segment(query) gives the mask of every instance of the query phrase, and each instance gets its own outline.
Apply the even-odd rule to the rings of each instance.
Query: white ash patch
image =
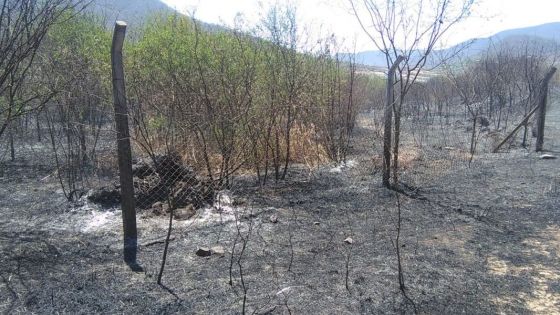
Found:
[[[356,166],[357,166],[358,163],[354,160],[350,160],[345,162],[340,163],[334,167],[329,170],[330,173],[342,173],[344,170],[352,168]]]
[[[190,219],[182,222],[186,225],[210,226],[218,224],[231,225],[235,226],[236,221],[247,223],[248,218],[251,217],[255,223],[264,220],[269,223],[269,217],[264,213],[273,213],[278,210],[274,208],[267,208],[256,210],[256,209],[240,206],[221,206],[219,209],[215,204],[214,206],[210,206],[197,210],[199,211],[197,215]]]
[[[216,196],[216,200],[214,204],[215,207],[225,206],[229,206],[233,205],[234,201],[233,193],[231,191],[227,190],[223,190],[218,192]]]
[[[97,231],[102,229],[112,222],[116,222],[114,221],[119,218],[117,218],[117,213],[114,211],[100,211],[92,210],[91,213],[83,218],[84,225],[81,229],[82,232],[90,232]]]
[[[200,224],[208,223],[223,222],[230,222],[235,221],[236,217],[236,212],[240,214],[243,210],[234,207],[228,206],[222,206],[220,209],[215,206],[209,206],[211,207],[206,207],[200,210],[200,214],[192,219],[196,221]]]
[[[228,190],[222,190],[217,193],[214,204],[198,209],[196,215],[186,220],[174,220],[173,224],[179,226],[187,228],[193,226],[202,227],[209,226],[213,226],[218,224],[231,225],[235,226],[236,221],[242,222],[240,221],[246,222],[248,217],[252,217],[255,222],[259,222],[264,219],[259,216],[263,213],[273,213],[278,210],[274,208],[264,208],[255,209],[245,204],[246,203],[240,204],[238,199],[234,196],[232,192]],[[158,222],[157,225],[166,228],[167,224],[167,220],[154,219],[150,222]],[[266,220],[268,221],[269,216],[265,216]]]
[[[232,192],[228,190],[222,190],[217,193],[215,201],[212,205],[199,209],[198,214],[191,218],[182,222],[186,225],[190,225],[194,224],[201,225],[216,223],[234,222],[236,218],[240,216],[245,212],[245,208],[234,206],[234,197]]]
[[[199,210],[199,214],[191,219],[186,221],[195,222],[201,225],[207,224],[222,223],[229,223],[234,222],[237,220],[243,220],[244,217],[251,214],[252,209],[246,207],[238,206],[227,206],[214,204],[213,206],[206,207]]]

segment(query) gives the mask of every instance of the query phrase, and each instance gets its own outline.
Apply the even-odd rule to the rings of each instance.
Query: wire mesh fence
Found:
[[[184,164],[181,158],[178,154],[170,154],[166,155],[158,155],[149,160],[138,158],[133,167],[134,181],[137,208],[146,209],[151,209],[156,212],[172,209],[177,209],[184,208],[193,215],[195,210],[207,204],[212,204],[214,196],[213,183],[199,179],[192,168]]]
[[[53,104],[44,108],[41,112],[23,116],[12,124],[0,150],[1,163],[18,163],[36,168],[50,170],[44,178],[56,180],[69,200],[77,200],[88,191],[103,188],[118,189],[118,171],[115,144],[116,135],[113,119],[114,114],[109,106],[91,110],[88,119],[76,120],[60,112],[58,105]],[[473,121],[463,114],[457,114],[453,116],[421,118],[410,115],[403,118],[399,161],[401,181],[413,187],[428,187],[447,174],[464,171],[491,160],[496,156],[492,151],[511,129],[498,129],[491,123],[476,123],[473,131]],[[194,154],[180,138],[187,135],[182,128],[175,129],[173,143],[161,145],[157,148],[150,146],[134,132],[135,120],[131,119],[134,163],[133,167],[136,202],[138,209],[152,209],[157,212],[164,208],[200,208],[205,203],[212,203],[214,193],[227,186],[220,177],[219,167],[208,172],[200,152]],[[357,116],[356,125],[361,129],[359,137],[366,137],[373,150],[369,150],[370,159],[376,160],[381,146],[381,119],[378,112],[367,111]],[[526,128],[522,128],[500,151],[514,154],[536,156],[530,123]],[[232,165],[221,174],[237,173],[258,175],[249,160],[242,158]],[[325,151],[321,142],[306,146],[314,152],[317,162],[299,163],[312,171],[320,164]],[[550,117],[546,128],[553,135],[557,128],[555,121],[557,91],[553,89],[550,99]],[[254,153],[248,145],[251,139],[240,139],[244,142],[234,144],[248,151],[236,151],[249,157]],[[224,158],[217,152],[208,150],[209,159],[215,167]],[[554,152],[558,144],[554,137],[546,136],[545,149]],[[519,115],[510,118],[511,125],[522,119]],[[350,156],[361,150],[359,142]],[[145,112],[145,119],[152,119],[152,114]],[[163,139],[169,130],[163,130]],[[208,141],[207,146],[215,146]],[[296,144],[299,138],[294,136]]]
[[[336,288],[333,295],[347,296],[345,286],[361,290],[373,284],[388,287],[394,284],[394,249],[389,240],[394,238],[394,203],[381,187],[380,162],[382,138],[382,121],[378,111],[361,111],[357,118],[346,161],[312,160],[325,150],[319,136],[301,136],[299,129],[292,139],[302,142],[292,150],[308,149],[314,153],[306,155],[314,163],[305,163],[305,159],[290,161],[288,175],[284,180],[261,182],[250,157],[254,157],[250,139],[233,142],[236,162],[220,173],[223,158],[217,142],[207,141],[211,171],[206,168],[202,146],[189,137],[191,131],[178,122],[162,127],[161,122],[177,119],[171,110],[167,115],[144,109],[141,117],[151,124],[150,143],[138,135],[137,117],[130,117],[135,198],[137,210],[143,217],[162,216],[189,221],[174,225],[174,236],[182,241],[177,245],[172,243],[166,282],[177,273],[179,281],[193,281],[176,262],[183,262],[189,250],[194,255],[226,256],[233,267],[211,287],[218,292],[231,280],[232,295],[224,299],[224,304],[234,305],[245,293],[253,305],[266,304],[266,294],[279,292],[280,302],[272,301],[272,305],[306,305],[296,293],[289,300],[284,283],[314,285],[331,274],[338,282],[324,284]],[[399,178],[402,185],[428,195],[433,203],[406,205],[405,218],[414,218],[414,225],[407,221],[402,227],[411,275],[421,275],[426,263],[416,259],[434,251],[429,242],[446,230],[451,208],[480,220],[495,214],[492,205],[509,198],[508,205],[536,204],[539,198],[551,204],[560,197],[560,183],[557,178],[536,184],[539,194],[513,196],[507,175],[491,172],[494,164],[508,164],[502,169],[528,173],[541,153],[534,152],[534,140],[530,134],[523,148],[523,130],[498,153],[490,153],[507,131],[477,122],[473,147],[473,122],[463,113],[450,117],[420,118],[414,115],[405,115],[402,122],[399,167]],[[51,196],[63,186],[61,194],[75,202],[96,195],[98,202],[112,209],[117,208],[119,195],[116,138],[112,109],[100,110],[98,123],[65,119],[54,104],[41,113],[39,127],[32,115],[15,125],[12,142],[8,137],[1,149],[4,176],[0,190],[1,205],[25,205],[36,213],[50,211],[48,217],[63,218],[52,213],[68,208],[68,201]],[[158,265],[161,251],[149,248],[156,242],[163,243],[161,236],[166,227],[164,220],[141,220],[144,235],[149,237],[142,249],[153,265]],[[559,150],[560,113],[555,93],[550,101],[545,148],[553,154]],[[203,270],[205,279],[228,268],[217,260],[198,260],[194,259],[192,270]],[[34,176],[21,170],[30,166],[42,175],[39,184],[48,191],[32,192],[28,181],[18,185],[18,176]],[[368,268],[381,254],[384,259],[375,266],[389,272],[373,275]],[[111,243],[120,238],[121,225],[113,223]],[[276,275],[262,274],[263,266],[273,266]],[[207,124],[197,124],[208,136],[213,129]],[[303,280],[293,281],[293,272],[306,274]],[[29,190],[27,199],[10,189]],[[78,231],[95,231],[95,221]],[[119,223],[118,211],[107,211],[116,214],[107,218]],[[238,195],[251,199],[249,203],[238,203]],[[446,198],[444,206],[436,206],[440,198]],[[12,146],[15,154],[14,162],[10,162]],[[301,290],[318,299],[321,295]],[[371,248],[376,248],[375,257],[370,256]],[[521,120],[522,115],[516,115],[511,121]],[[230,175],[229,185],[222,178]],[[272,162],[267,171],[274,173]],[[435,219],[434,211],[444,219]],[[465,262],[457,260],[459,266]]]

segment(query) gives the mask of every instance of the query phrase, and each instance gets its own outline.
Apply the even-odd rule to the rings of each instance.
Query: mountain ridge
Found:
[[[116,20],[123,20],[132,28],[140,27],[151,15],[158,12],[166,14],[183,14],[160,0],[94,0],[87,10],[104,17],[108,27],[112,26]],[[491,44],[503,42],[516,38],[519,40],[525,38],[534,38],[560,42],[560,22],[553,22],[533,26],[510,29],[498,32],[488,37],[478,38],[471,39],[445,49],[435,50],[432,55],[450,55],[457,51],[461,50],[461,56],[471,58],[487,49]],[[385,56],[381,51],[375,50],[369,50],[353,53],[345,53],[341,54],[341,58],[348,58],[354,56],[357,63],[367,66],[386,68],[386,61]],[[227,30],[227,27],[199,21],[203,27],[207,30],[215,31],[220,30]],[[435,57],[428,61],[428,65],[432,66],[436,64]]]
[[[502,31],[490,36],[481,38],[475,38],[468,40],[447,48],[434,51],[434,55],[448,55],[455,51],[461,51],[461,55],[467,57],[473,57],[484,51],[494,43],[499,43],[514,39],[529,38],[560,42],[560,22],[552,22],[528,27],[511,29]],[[369,66],[380,67],[386,67],[385,55],[380,51],[374,49],[369,51],[363,51],[355,53],[356,61],[361,64]],[[350,52],[347,56],[352,56]]]
[[[149,17],[157,13],[166,14],[174,14],[185,15],[160,0],[93,0],[90,5],[86,8],[86,11],[100,16],[105,19],[105,23],[108,27],[112,27],[117,20],[121,20],[127,23],[128,26],[133,29],[138,29],[147,21]],[[217,31],[226,30],[226,27],[198,20],[197,21],[206,31]]]
[[[167,13],[175,13],[176,11],[160,0],[136,0],[132,1],[128,0],[94,0],[85,10],[104,17],[107,25],[113,25],[118,20],[123,20],[130,26],[135,27],[140,25],[151,15],[158,12]]]

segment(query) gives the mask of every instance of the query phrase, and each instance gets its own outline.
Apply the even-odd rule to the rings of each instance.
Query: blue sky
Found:
[[[287,1],[275,0],[162,0],[162,1],[184,13],[190,13],[195,12],[195,17],[207,22],[229,25],[233,25],[235,16],[240,13],[248,24],[258,21],[261,14],[274,2],[283,3],[290,2],[298,8],[298,19],[301,25],[306,25],[312,36],[334,33],[341,38],[345,39],[347,46],[355,46],[357,51],[370,50],[374,48],[357,23],[355,18],[350,14],[347,0],[291,0]],[[455,27],[452,32],[442,41],[442,46],[449,46],[471,38],[489,36],[502,30],[530,26],[552,22],[560,22],[560,0],[476,0],[472,16]]]

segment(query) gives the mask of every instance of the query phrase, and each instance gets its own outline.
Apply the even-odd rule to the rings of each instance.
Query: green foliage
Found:
[[[78,15],[74,12],[67,12],[60,20],[60,22],[56,24],[50,29],[46,45],[49,52],[55,60],[62,62],[65,59],[76,59],[83,63],[93,67],[100,74],[110,72],[110,56],[111,34],[104,27],[99,17],[92,15]]]
[[[321,162],[326,156],[338,161],[345,157],[358,106],[364,102],[366,90],[356,87],[371,85],[373,79],[356,75],[352,63],[340,61],[328,51],[297,52],[298,41],[294,16],[288,11],[272,11],[261,29],[269,40],[234,31],[208,32],[190,18],[177,15],[154,15],[145,26],[139,40],[127,46],[127,64],[130,96],[133,106],[135,134],[144,141],[143,148],[168,150],[171,142],[173,150],[194,152],[193,162],[208,170],[208,176],[222,178],[239,166],[252,167],[258,174],[273,166],[277,180],[281,175],[281,167],[291,162]],[[154,134],[154,121],[158,122],[158,130],[166,130],[166,135]],[[161,123],[165,123],[167,128],[159,128]],[[162,122],[161,117],[169,118]]]
[[[288,9],[274,9],[258,29],[259,34],[249,34],[237,31],[209,31],[192,19],[179,15],[154,14],[134,37],[129,35],[124,48],[127,89],[134,138],[139,147],[151,154],[167,151],[178,151],[192,164],[207,172],[208,177],[227,184],[231,175],[240,169],[253,169],[263,184],[267,179],[269,170],[274,170],[275,179],[284,178],[289,163],[302,162],[315,165],[329,159],[340,161],[345,159],[355,118],[360,106],[367,101],[367,86],[372,85],[372,79],[357,75],[353,62],[339,60],[332,52],[335,43],[327,42],[318,51],[307,51],[301,48],[294,13]],[[48,77],[46,84],[50,90],[61,90],[47,113],[56,121],[64,122],[59,132],[67,133],[67,141],[74,141],[84,161],[94,159],[84,157],[95,152],[96,139],[89,145],[88,135],[98,135],[103,123],[112,117],[110,106],[112,98],[110,51],[112,34],[97,17],[68,12],[49,32],[41,51],[39,73]]]

